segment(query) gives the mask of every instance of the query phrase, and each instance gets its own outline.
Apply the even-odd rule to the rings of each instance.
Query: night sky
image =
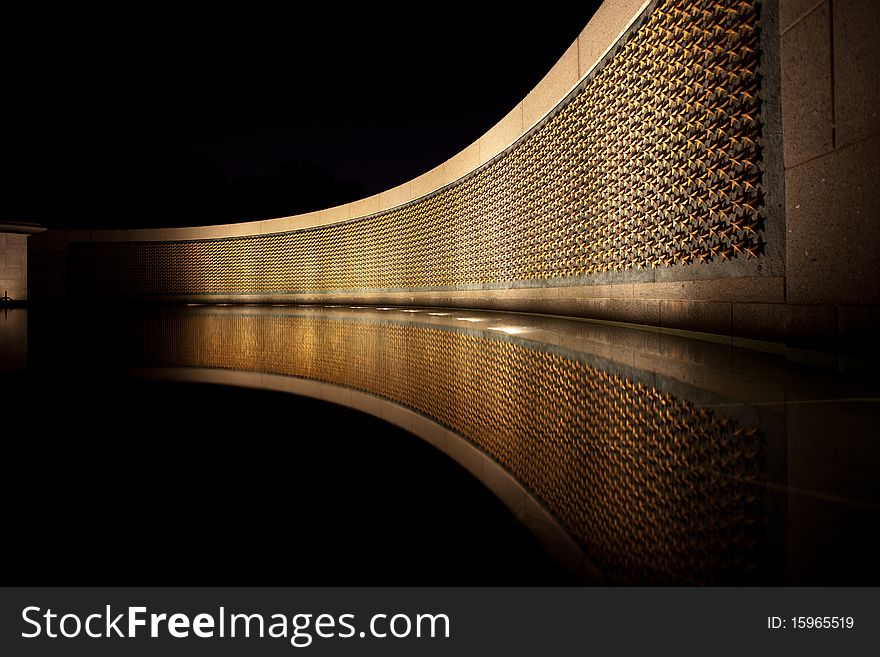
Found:
[[[507,113],[547,72],[589,20],[598,2],[558,5],[532,13],[503,4],[414,4],[406,11],[367,4],[322,3],[297,17],[298,2],[270,5],[217,3],[199,10],[156,4],[119,4],[91,9],[73,5],[4,10],[3,188],[0,220],[38,222],[48,226],[87,227],[196,225],[282,216],[326,207],[376,193],[423,173],[467,146]],[[435,6],[449,13],[430,13]]]

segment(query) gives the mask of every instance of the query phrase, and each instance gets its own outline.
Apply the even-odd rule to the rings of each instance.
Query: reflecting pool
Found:
[[[33,310],[25,320],[19,315],[17,344],[7,323],[1,362],[8,368],[85,369],[152,379],[224,383],[308,395],[379,416],[418,435],[466,467],[511,509],[578,580],[600,583],[751,584],[878,583],[880,387],[863,363],[789,351],[770,345],[573,319],[442,308],[349,307],[348,306],[188,306],[70,312],[62,318]],[[26,362],[21,355],[21,321],[26,321],[30,349]]]

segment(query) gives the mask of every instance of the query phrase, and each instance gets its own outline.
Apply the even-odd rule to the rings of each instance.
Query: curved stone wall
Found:
[[[869,39],[858,36],[879,15],[876,2],[818,3],[808,8],[793,0],[608,0],[540,84],[483,137],[448,161],[401,186],[359,201],[305,215],[239,224],[161,230],[51,231],[30,239],[28,260],[31,300],[101,298],[166,299],[178,301],[405,304],[501,309],[632,322],[822,348],[864,349],[880,325],[877,256],[880,237],[872,185],[876,172],[879,127],[868,110],[880,102]]]
[[[194,296],[437,289],[465,287],[589,283],[603,274],[761,257],[765,241],[761,185],[758,3],[734,0],[696,4],[689,0],[667,0],[643,16],[602,67],[596,69],[554,113],[509,149],[458,182],[392,210],[332,225],[275,234],[212,240],[79,244],[72,253],[75,278],[82,288],[101,295]]]
[[[443,185],[442,175],[429,176],[440,188],[417,197],[413,191],[431,184],[419,178],[402,191],[373,197],[379,211],[350,216],[371,206],[370,199],[328,213],[219,228],[108,232],[69,235],[70,285],[78,296],[141,298],[310,301],[320,299],[456,303],[459,294],[468,305],[505,306],[503,298],[544,300],[595,293],[604,298],[612,286],[674,280],[770,278],[778,272],[779,226],[766,196],[761,60],[761,11],[759,2],[739,0],[665,0],[636,7],[634,2],[607,2],[568,53],[516,112],[534,114],[538,96],[550,107],[529,130],[491,157]],[[586,72],[570,86],[559,80],[579,69],[584,42],[601,43],[603,35],[608,44]],[[441,174],[456,175],[469,149],[484,155],[495,129],[446,165]],[[610,318],[656,322],[651,306],[627,300],[632,313]],[[612,16],[622,28],[611,37],[595,27]],[[562,305],[554,313],[598,315]],[[774,293],[772,280],[756,287]],[[554,85],[561,101],[547,100]]]

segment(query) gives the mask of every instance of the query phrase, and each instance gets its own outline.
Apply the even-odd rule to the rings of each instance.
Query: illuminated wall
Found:
[[[0,297],[6,297],[13,302],[22,302],[28,300],[28,237],[45,230],[34,224],[0,222]]]
[[[20,300],[27,298],[26,258],[27,256],[26,245],[27,235],[0,231],[0,296],[8,296],[13,299]]]
[[[615,320],[822,346],[864,332],[878,316],[877,214],[866,192],[876,166],[876,121],[856,120],[858,107],[870,112],[877,77],[857,68],[871,40],[837,35],[840,24],[857,31],[861,15],[870,23],[879,14],[876,3],[844,3],[819,5],[808,10],[793,0],[607,0],[544,80],[487,134],[445,163],[398,187],[356,202],[304,215],[237,224],[163,230],[70,231],[39,239],[38,263],[46,296],[185,300],[392,303],[507,309]],[[832,91],[816,87],[828,77]]]
[[[406,290],[554,283],[583,284],[603,274],[761,257],[766,239],[761,187],[758,3],[735,0],[715,3],[708,9],[689,0],[667,0],[640,20],[641,26],[620,44],[613,56],[532,132],[473,173],[431,195],[374,215],[328,226],[277,234],[214,240],[77,244],[72,253],[76,279],[94,293],[117,295],[281,294],[295,292]]]

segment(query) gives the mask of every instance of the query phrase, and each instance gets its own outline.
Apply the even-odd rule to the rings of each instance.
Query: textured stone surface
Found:
[[[827,5],[827,0],[779,0],[779,20],[780,32],[784,33],[814,10],[821,5]]]
[[[660,322],[660,301],[654,300],[604,299],[575,299],[568,301],[559,301],[554,305],[555,311],[551,314],[569,315],[600,320],[642,323],[657,326]]]
[[[285,228],[285,230],[292,230],[310,227],[320,223],[320,211],[315,211],[315,212],[288,218],[288,224]]]
[[[381,408],[384,401],[378,397],[364,392],[353,390],[351,396],[351,407],[377,417],[381,417]]]
[[[415,414],[413,411],[395,403],[385,402],[382,407],[382,418],[387,421],[408,431],[412,431]]]
[[[781,74],[783,141],[785,167],[790,167],[832,151],[833,142],[830,14],[827,6],[821,6],[781,37]]]
[[[484,456],[481,466],[481,481],[490,490],[516,515],[523,514],[526,502],[526,493],[522,486],[500,465],[489,457]]]
[[[349,214],[352,218],[365,216],[379,211],[380,207],[380,195],[377,194],[372,196],[350,203],[350,209]]]
[[[880,304],[880,271],[878,267],[878,250],[880,246],[880,220],[876,185],[880,177],[880,163],[877,158],[880,138],[875,137],[797,167],[786,174],[787,196],[786,202],[787,230],[787,300],[794,303]]]
[[[102,230],[94,230],[90,231],[90,241],[125,241],[129,239],[129,231],[124,229],[104,229]]]
[[[711,280],[668,282],[648,284],[633,284],[632,295],[637,298],[725,301],[756,302],[784,302],[784,277],[768,277],[727,278]]]
[[[665,328],[673,328],[724,334],[729,335],[731,331],[731,304],[725,303],[694,301],[662,301],[660,308],[660,325]]]
[[[456,434],[447,432],[446,451],[449,457],[453,459],[474,476],[480,479],[482,475],[482,465],[485,458],[481,451]]]
[[[880,133],[880,46],[878,36],[880,32],[880,3],[876,0],[848,0],[833,2],[834,74],[834,85],[835,119],[837,147],[845,146]]]
[[[381,193],[380,196],[380,210],[390,209],[411,200],[410,187],[409,181],[408,181],[396,187]]]
[[[452,182],[469,173],[480,164],[480,147],[479,142],[475,142],[445,162],[415,179],[411,182],[411,193],[414,198],[430,193]]]
[[[523,134],[523,106],[520,102],[479,140],[480,156],[481,163],[487,161],[512,144],[517,138]]]
[[[785,305],[781,303],[732,303],[732,336],[739,337],[780,341],[784,339],[785,312]]]
[[[577,39],[566,51],[550,71],[526,97],[523,102],[523,129],[527,130],[545,115],[574,85],[579,80],[578,49]]]
[[[346,387],[323,383],[321,385],[321,398],[325,401],[345,406],[351,406],[351,389]]]
[[[351,208],[350,204],[345,204],[326,209],[320,211],[320,223],[325,224],[334,223],[340,221],[344,221],[350,218]],[[386,193],[385,203],[397,204],[392,199],[394,194]],[[380,196],[380,205],[382,200]]]
[[[414,416],[412,432],[421,437],[421,438],[441,451],[445,452],[447,448],[448,438],[449,431],[437,423],[421,415]]]
[[[615,41],[639,10],[645,4],[644,0],[606,0],[598,9],[578,38],[579,52],[579,73],[581,77],[592,69],[606,51]]]

